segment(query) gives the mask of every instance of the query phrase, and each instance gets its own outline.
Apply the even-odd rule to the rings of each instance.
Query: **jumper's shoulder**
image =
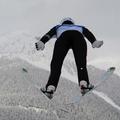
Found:
[[[80,27],[84,28],[86,26],[80,25],[75,25],[76,27]]]
[[[57,30],[58,28],[62,26],[63,25],[57,25],[53,27],[53,28]]]

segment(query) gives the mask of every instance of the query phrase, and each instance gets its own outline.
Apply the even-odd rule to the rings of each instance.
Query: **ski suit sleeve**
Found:
[[[40,40],[41,41],[45,44],[47,42],[55,35],[56,35],[56,26],[54,27],[47,32]]]
[[[96,39],[92,32],[86,28],[84,26],[83,28],[83,35],[89,40],[91,44],[95,41],[96,41]]]

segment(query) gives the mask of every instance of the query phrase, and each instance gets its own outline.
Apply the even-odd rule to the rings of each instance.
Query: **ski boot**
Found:
[[[53,97],[53,95],[55,91],[55,87],[52,85],[51,85],[47,87],[47,90],[46,87],[44,87],[40,89],[42,92],[43,93],[50,99],[54,98]]]
[[[94,85],[90,84],[88,86],[87,84],[87,89],[91,90],[92,89],[94,88]]]
[[[82,96],[83,96],[92,89],[94,88],[94,85],[90,84],[88,84],[84,81],[81,81],[80,86]]]

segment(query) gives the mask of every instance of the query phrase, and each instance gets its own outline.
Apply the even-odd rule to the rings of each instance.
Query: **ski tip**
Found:
[[[26,68],[22,68],[22,72],[23,71],[27,73],[28,72]]]
[[[115,67],[111,67],[107,70],[112,70],[113,72],[116,68]]]

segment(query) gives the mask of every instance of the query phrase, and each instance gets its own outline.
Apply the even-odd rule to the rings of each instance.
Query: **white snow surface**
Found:
[[[0,114],[0,119],[8,120],[28,120],[26,119],[32,120],[36,120],[40,119],[47,120],[74,120],[72,119],[78,120],[79,118],[82,120],[89,118],[90,120],[95,119],[100,115],[102,114],[103,119],[110,119],[110,120],[114,119],[119,120],[120,114],[119,109],[118,109],[120,104],[119,99],[119,93],[117,88],[115,87],[119,87],[120,83],[120,78],[116,75],[115,74],[110,77],[104,84],[99,87],[98,87],[98,91],[93,91],[95,95],[91,94],[85,96],[87,97],[81,97],[79,88],[77,84],[72,82],[71,81],[61,77],[59,85],[57,90],[52,100],[48,100],[40,91],[40,87],[43,87],[47,81],[49,75],[49,71],[44,70],[46,69],[39,68],[30,63],[27,62],[21,59],[16,56],[12,57],[13,58],[6,56],[2,56],[0,59]],[[99,69],[92,66],[88,66],[89,73],[90,79],[94,84],[97,84],[100,79],[101,75],[105,73],[105,71],[103,70],[99,70]],[[72,103],[76,96],[79,96],[80,100],[76,102],[78,103]],[[115,88],[110,90],[109,86],[109,81],[112,88]],[[114,93],[118,92],[117,97]],[[97,120],[101,120],[102,118],[101,117]],[[104,87],[108,85],[108,88]]]
[[[92,92],[97,95],[103,99],[111,105],[120,111],[120,106],[118,105],[105,94],[101,92],[95,91]]]

